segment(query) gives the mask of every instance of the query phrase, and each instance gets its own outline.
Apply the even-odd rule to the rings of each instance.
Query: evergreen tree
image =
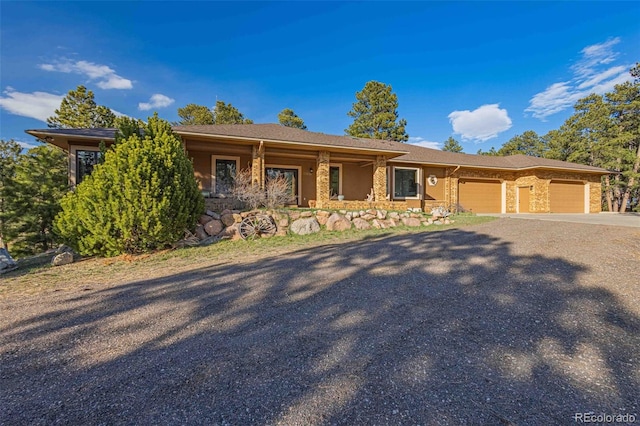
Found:
[[[205,106],[195,104],[191,103],[182,108],[178,108],[178,114],[181,120],[176,123],[179,125],[210,125],[215,124],[214,114],[212,110]]]
[[[392,92],[392,87],[383,83],[373,81],[369,81],[365,85],[362,91],[356,93],[356,101],[347,115],[354,118],[353,123],[345,130],[346,134],[357,137],[387,140],[392,140],[400,142],[406,142],[409,137],[405,129],[407,123],[405,119],[398,120],[398,102],[397,95]]]
[[[442,150],[445,151],[459,153],[463,152],[463,148],[457,140],[450,136],[445,142]]]
[[[227,104],[222,101],[217,101],[213,111],[214,123],[218,125],[221,124],[253,124],[253,121],[244,117],[244,116],[237,108],[233,107],[231,103]]]
[[[492,156],[497,156],[499,155],[495,148],[494,147],[490,147],[492,148],[488,151],[482,151],[482,149],[480,149],[477,151],[477,155]]]
[[[15,176],[15,171],[23,148],[13,140],[6,141],[0,139],[0,248],[6,247],[6,243],[10,240],[9,231],[11,223],[15,220],[16,216],[10,202],[14,190],[13,183]]]
[[[113,127],[115,118],[115,114],[107,107],[97,105],[95,101],[93,92],[80,85],[74,90],[69,91],[67,95],[62,101],[59,109],[55,109],[55,115],[47,119],[48,126],[54,128],[104,128]]]
[[[183,236],[185,230],[192,227],[204,208],[204,201],[197,185],[191,161],[187,158],[179,138],[172,131],[169,123],[161,119],[155,114],[146,124],[141,135],[123,130],[119,131],[122,135],[131,133],[128,138],[120,141],[106,152],[104,163],[96,166],[91,174],[77,186],[75,192],[69,194],[61,201],[62,211],[56,219],[55,226],[58,233],[73,247],[83,254],[112,256],[124,253],[140,253],[164,247],[177,241]]]
[[[53,220],[60,210],[59,201],[68,192],[67,155],[60,149],[50,145],[42,145],[31,149],[27,153],[20,156],[15,168],[15,174],[10,187],[11,195],[8,201],[12,214],[9,233],[13,251],[17,254],[30,254],[45,251],[53,246],[56,239],[53,230]]]
[[[291,127],[300,129],[307,130],[307,127],[304,122],[302,118],[301,118],[291,109],[285,107],[278,115],[278,119],[280,124],[287,127]]]
[[[497,151],[498,155],[505,156],[521,154],[536,157],[544,157],[547,148],[544,139],[539,136],[536,132],[530,130],[525,132],[521,135],[517,135],[513,137],[507,142]]]

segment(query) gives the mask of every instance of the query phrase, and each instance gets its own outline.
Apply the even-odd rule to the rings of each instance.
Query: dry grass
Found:
[[[367,231],[325,232],[305,236],[291,235],[253,241],[223,241],[207,247],[196,247],[177,250],[168,250],[138,256],[126,255],[110,258],[86,258],[69,265],[54,267],[49,266],[51,255],[43,255],[19,261],[20,268],[0,277],[0,300],[27,297],[46,293],[82,289],[106,288],[123,283],[136,280],[142,277],[146,279],[160,277],[214,264],[235,263],[248,263],[261,258],[286,255],[299,249],[329,244],[378,238],[406,233],[432,232],[489,222],[496,218],[460,215],[455,218],[455,224],[415,228],[400,226],[396,228],[383,230],[372,229]]]

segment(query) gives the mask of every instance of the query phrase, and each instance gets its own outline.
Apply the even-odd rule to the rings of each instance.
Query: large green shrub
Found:
[[[118,142],[105,153],[104,162],[96,166],[91,174],[78,185],[73,193],[69,193],[61,202],[62,211],[56,218],[56,230],[69,244],[83,254],[111,256],[126,253],[139,253],[154,250],[175,242],[183,236],[184,230],[192,227],[204,208],[204,201],[195,180],[192,163],[186,156],[180,140],[172,132],[169,123],[154,115],[143,128],[142,137],[136,132],[122,132],[130,135],[126,138],[118,138]]]

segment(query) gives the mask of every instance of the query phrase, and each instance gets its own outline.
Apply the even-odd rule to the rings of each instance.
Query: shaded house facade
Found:
[[[185,150],[193,162],[195,174],[209,207],[223,206],[236,171],[250,168],[253,182],[263,187],[270,176],[284,175],[289,183],[296,206],[339,209],[361,209],[370,207],[401,210],[421,208],[427,211],[433,207],[443,206],[454,210],[481,213],[596,213],[601,211],[601,176],[610,173],[603,169],[584,165],[520,155],[501,157],[482,156],[448,152],[395,142],[324,134],[286,127],[276,124],[246,124],[240,125],[173,126],[174,132],[181,137]],[[78,184],[98,160],[100,142],[113,143],[116,129],[42,129],[27,131],[30,135],[64,149],[69,155],[69,178],[72,185]]]

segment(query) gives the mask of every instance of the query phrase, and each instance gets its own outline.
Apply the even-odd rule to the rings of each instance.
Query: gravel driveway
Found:
[[[639,229],[566,223],[501,219],[486,224],[448,231],[395,236],[314,248],[252,262],[215,265],[162,278],[96,288],[78,288],[47,295],[0,302],[0,424],[276,424],[299,425],[330,424],[514,424],[525,425],[574,424],[574,413],[633,414],[640,423],[640,233]]]

